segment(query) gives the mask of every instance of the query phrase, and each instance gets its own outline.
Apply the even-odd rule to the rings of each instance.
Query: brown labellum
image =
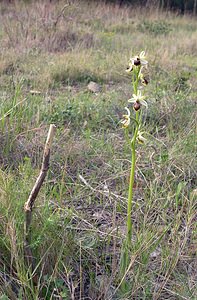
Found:
[[[148,80],[145,78],[143,78],[142,82],[144,85],[148,85]]]
[[[141,106],[140,102],[138,102],[136,101],[133,106],[134,110],[137,111],[139,110]]]
[[[139,66],[141,63],[140,64],[140,59],[138,57],[135,61],[134,59],[134,64],[135,66]]]

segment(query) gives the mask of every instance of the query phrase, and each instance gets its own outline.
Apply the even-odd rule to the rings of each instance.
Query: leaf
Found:
[[[182,190],[183,190],[187,183],[185,182],[179,182],[178,186],[177,187],[176,194],[175,203],[176,201],[176,205],[177,207],[180,203],[179,201],[179,197],[180,195]]]
[[[5,294],[1,296],[0,295],[0,300],[9,300],[9,299]]]

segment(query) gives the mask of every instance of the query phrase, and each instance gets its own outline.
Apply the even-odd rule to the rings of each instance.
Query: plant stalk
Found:
[[[136,139],[138,131],[139,125],[138,126],[139,116],[139,111],[137,111],[136,114],[136,126],[133,138],[131,142],[132,159],[131,164],[130,174],[129,189],[128,197],[127,216],[127,245],[130,249],[131,244],[132,232],[132,222],[131,218],[133,199],[133,190],[135,173],[136,157],[136,151],[135,147]]]

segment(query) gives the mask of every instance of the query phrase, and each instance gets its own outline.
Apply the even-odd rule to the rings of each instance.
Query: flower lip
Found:
[[[137,57],[137,59],[133,60],[133,63],[135,66],[139,66],[141,63],[140,59]]]
[[[142,84],[144,85],[148,85],[149,82],[148,81],[145,77],[142,79]]]
[[[146,59],[145,55],[145,51],[140,51],[142,52],[138,55],[131,58],[130,57],[130,62],[132,63],[129,63],[133,66],[137,66],[142,65],[140,66],[145,66],[149,63],[148,62]]]
[[[141,103],[138,101],[136,101],[133,106],[133,108],[136,112],[137,111],[141,108]]]
[[[137,92],[137,96],[136,94],[133,94],[133,98],[129,99],[128,102],[133,103],[134,103],[134,109],[137,110],[142,106],[140,105],[143,105],[147,107],[147,102],[143,99],[146,97],[141,95],[141,91],[138,90]]]

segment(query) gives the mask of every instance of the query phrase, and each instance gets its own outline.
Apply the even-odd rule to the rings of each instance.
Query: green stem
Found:
[[[128,248],[131,244],[132,230],[132,222],[131,217],[132,207],[133,191],[134,179],[135,169],[136,155],[135,150],[135,146],[132,146],[132,161],[130,173],[129,191],[128,195],[128,199],[127,216],[127,242]]]
[[[121,273],[123,277],[129,265],[129,253],[131,249],[132,227],[132,219],[131,219],[133,200],[133,194],[134,178],[135,174],[136,156],[136,140],[139,128],[139,118],[140,114],[137,110],[135,117],[135,129],[133,137],[131,143],[131,151],[132,157],[130,173],[129,191],[128,196],[127,217],[127,237],[123,246],[123,249],[121,261]],[[137,95],[139,81],[138,77],[140,69],[141,68],[136,68],[133,74],[133,93]],[[126,288],[126,281],[124,280],[121,285],[123,292]],[[128,140],[128,129],[126,132],[126,140]]]
[[[130,173],[129,191],[128,195],[128,199],[127,216],[127,244],[129,248],[131,244],[132,230],[132,222],[131,218],[133,199],[133,193],[134,177],[135,173],[136,157],[136,151],[135,147],[136,139],[138,131],[139,126],[137,125],[136,126],[133,138],[131,142],[132,158]],[[136,114],[136,119],[137,123],[138,125],[139,118],[139,111],[137,111]]]
[[[133,194],[134,178],[135,174],[136,156],[136,151],[135,147],[136,139],[139,127],[139,111],[137,111],[136,114],[136,125],[134,134],[133,138],[131,142],[131,147],[132,159],[131,163],[130,176],[129,189],[128,198],[127,217],[127,245],[130,249],[131,244],[132,232],[132,222],[131,218],[133,199]],[[140,69],[136,69],[136,71],[137,72],[133,73],[133,89],[135,94],[137,94],[139,79],[138,80],[138,75],[140,71]]]

